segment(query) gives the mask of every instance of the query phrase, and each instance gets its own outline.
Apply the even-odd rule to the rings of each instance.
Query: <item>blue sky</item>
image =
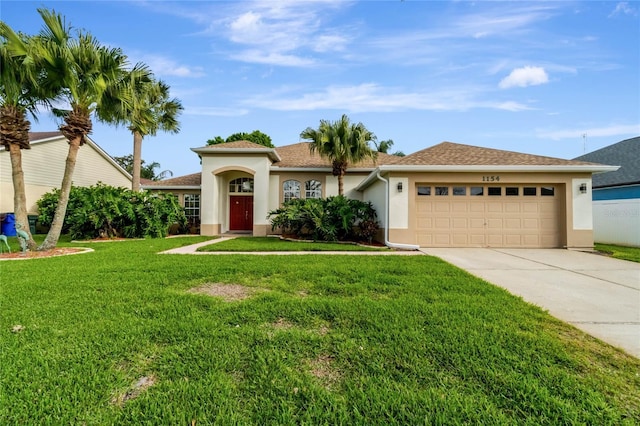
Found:
[[[259,130],[271,136],[276,146],[299,142],[299,134],[307,127],[317,127],[321,119],[337,120],[343,113],[363,124],[381,140],[394,139],[393,149],[409,153],[446,141],[570,159],[619,141],[640,134],[640,3],[636,1],[539,2],[389,1],[182,1],[1,1],[0,18],[15,30],[35,35],[42,26],[37,7],[52,8],[66,17],[67,23],[90,32],[104,44],[122,48],[132,62],[144,62],[171,87],[171,94],[184,104],[180,134],[162,134],[144,139],[143,160],[155,161],[178,176],[199,171],[199,159],[189,148],[205,145],[207,139],[243,131]],[[113,156],[128,155],[132,149],[132,138],[128,130],[95,123],[92,138]],[[55,130],[56,124],[45,111],[31,129],[35,131]]]

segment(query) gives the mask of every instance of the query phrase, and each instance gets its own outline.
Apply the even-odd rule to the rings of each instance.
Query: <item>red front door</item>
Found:
[[[229,229],[232,231],[236,231],[253,230],[253,196],[230,196],[230,225]]]

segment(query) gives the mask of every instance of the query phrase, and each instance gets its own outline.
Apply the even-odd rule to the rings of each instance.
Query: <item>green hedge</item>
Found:
[[[343,196],[336,196],[323,199],[293,199],[284,203],[280,208],[269,212],[267,217],[271,220],[272,230],[279,228],[285,233],[292,233],[299,237],[325,241],[362,240],[371,241],[378,231],[377,214],[371,203],[347,198]]]
[[[110,238],[116,237],[137,238],[151,237],[160,238],[167,236],[169,229],[173,224],[178,224],[183,230],[187,222],[183,208],[173,194],[169,194],[146,191],[135,192],[124,188],[118,188],[100,183],[90,187],[72,187],[62,233],[68,233],[75,239]],[[39,223],[50,227],[58,202],[59,190],[56,189],[44,195],[37,203],[39,210]]]

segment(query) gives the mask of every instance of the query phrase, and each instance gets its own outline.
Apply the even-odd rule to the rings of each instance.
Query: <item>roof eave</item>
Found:
[[[267,154],[272,161],[276,162],[282,160],[278,154],[275,149],[269,148],[219,148],[201,147],[199,148],[191,148],[192,151],[199,154],[216,154],[220,153],[225,154],[246,154],[250,153],[255,154]]]
[[[598,165],[528,165],[530,166],[522,165],[381,165],[370,173],[355,189],[359,191],[366,189],[373,181],[377,180],[377,176],[378,172],[382,173],[397,172],[450,172],[454,173],[473,172],[484,172],[491,171],[492,173],[501,172],[545,173],[553,172],[560,173],[601,173],[619,170],[620,166]]]
[[[141,185],[141,189],[152,190],[162,189],[165,190],[174,190],[179,189],[183,190],[187,189],[194,190],[199,190],[201,189],[201,185]]]

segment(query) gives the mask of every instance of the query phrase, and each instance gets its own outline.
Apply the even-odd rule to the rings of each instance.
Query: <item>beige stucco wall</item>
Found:
[[[37,200],[44,194],[60,186],[64,172],[68,150],[68,143],[61,137],[50,141],[33,143],[30,150],[22,150],[22,165],[24,174],[27,203],[28,214],[37,214]],[[100,182],[117,187],[131,188],[131,178],[101,153],[91,143],[87,143],[79,149],[73,177],[73,186],[91,186]],[[0,154],[0,212],[13,212],[13,188],[11,163],[8,151],[2,150]]]
[[[495,182],[496,185],[519,185],[534,184],[538,185],[547,184],[556,186],[558,192],[556,196],[560,197],[559,226],[561,234],[560,239],[563,247],[576,248],[586,248],[593,247],[593,238],[591,208],[591,175],[587,173],[524,173],[505,172],[493,173],[399,173],[395,172],[388,176],[391,182],[403,181],[403,189],[406,181],[406,199],[404,188],[402,194],[397,194],[396,186],[392,183],[390,187],[390,198],[396,197],[406,200],[406,209],[398,209],[397,203],[391,202],[391,210],[396,212],[390,214],[389,240],[395,243],[410,244],[417,244],[416,229],[416,184],[425,182],[454,184],[459,183],[485,185],[492,184],[482,180],[488,175],[494,175],[499,176],[499,182]],[[587,183],[589,190],[586,194],[581,194],[578,189],[581,183]],[[408,227],[403,227],[405,210],[408,216],[407,221]],[[369,197],[370,189],[365,190],[365,198]]]
[[[216,235],[229,231],[228,185],[230,181],[239,177],[252,177],[254,181],[254,191],[253,195],[254,203],[254,233],[261,235],[267,234],[265,230],[268,224],[266,217],[269,209],[269,196],[270,182],[269,169],[272,163],[266,154],[245,154],[241,155],[227,154],[218,154],[214,155],[202,155],[201,209],[201,235]]]

